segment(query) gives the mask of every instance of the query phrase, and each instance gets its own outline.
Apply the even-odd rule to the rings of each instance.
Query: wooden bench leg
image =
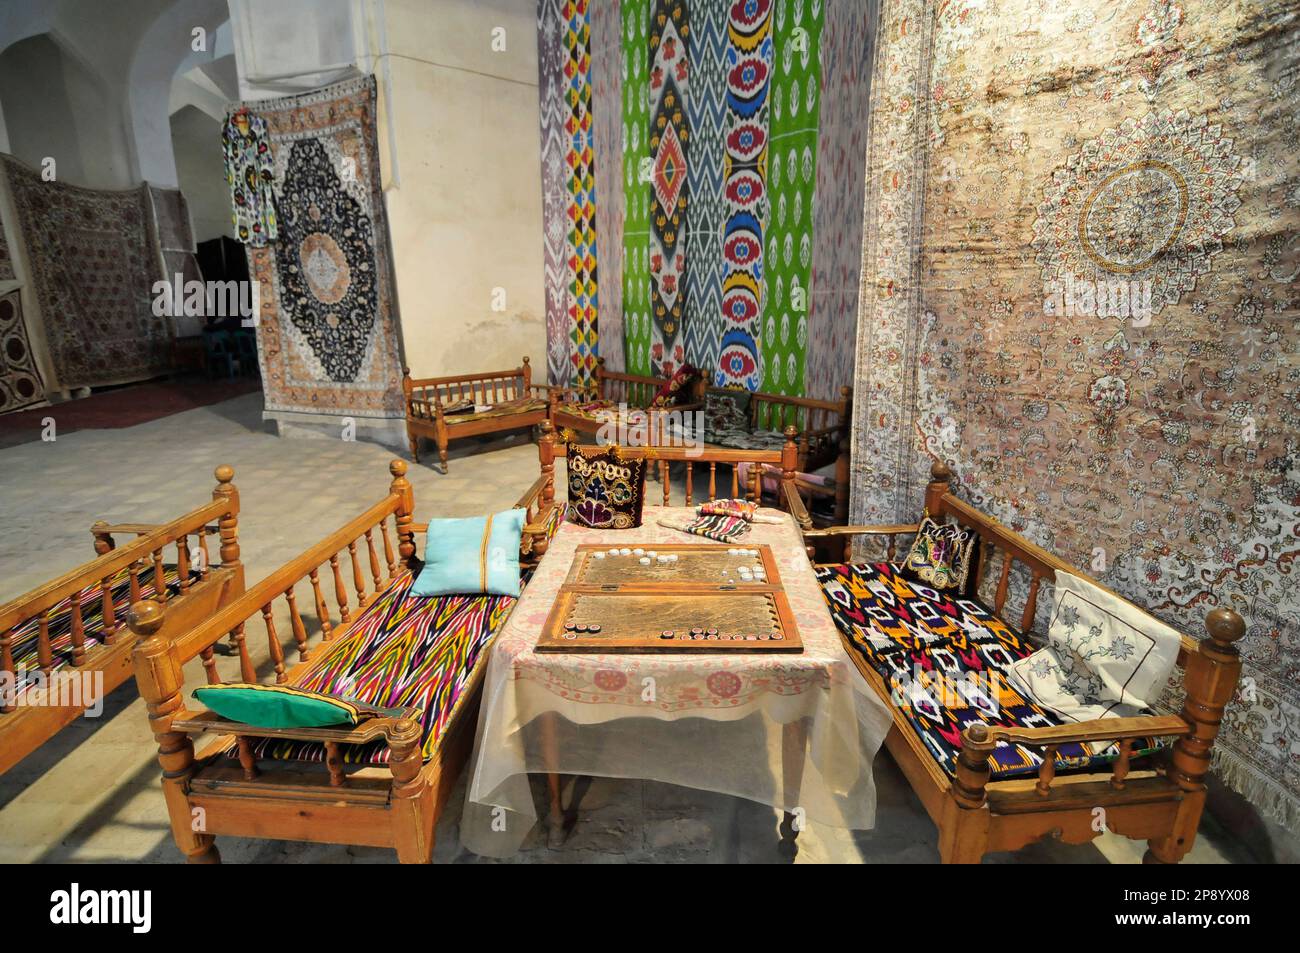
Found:
[[[802,777],[806,757],[808,721],[802,718],[782,726],[783,803],[789,808],[798,806],[801,791]],[[802,825],[802,816],[786,809],[780,828],[781,841],[779,848],[784,855],[792,858],[797,855],[798,849],[796,842],[800,828],[796,826],[796,820]]]
[[[434,848],[433,799],[422,770],[423,764],[421,747],[422,731],[418,723],[411,719],[403,719],[387,737],[391,752],[390,769],[393,776],[393,783],[391,807],[394,821],[395,845],[399,862],[403,864],[427,864],[431,862]]]
[[[441,466],[441,471],[444,475],[448,473],[448,440],[445,434],[440,434],[436,440],[439,458]]]
[[[414,463],[419,463],[419,437],[412,429],[408,427],[408,439]]]
[[[538,718],[543,760],[547,773],[549,804],[547,820],[548,847],[555,848],[562,846],[565,838],[564,823],[564,815],[561,796],[561,778],[557,770],[559,763],[558,732],[557,720],[559,716],[554,712],[545,712]]]

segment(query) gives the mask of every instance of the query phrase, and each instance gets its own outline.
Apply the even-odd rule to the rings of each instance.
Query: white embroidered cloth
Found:
[[[1178,632],[1085,579],[1058,571],[1056,575],[1056,598],[1045,647],[1010,665],[1012,681],[1030,699],[1076,721],[1137,715],[1155,703],[1175,666],[1182,637]]]
[[[538,818],[527,774],[545,772],[536,718],[546,712],[558,713],[558,770],[560,774],[649,779],[746,798],[784,810],[802,809],[809,820],[839,827],[869,829],[876,809],[870,765],[891,724],[889,711],[862,678],[843,648],[794,524],[789,515],[768,508],[759,512],[778,517],[775,522],[754,524],[743,545],[771,545],[804,647],[802,654],[752,653],[674,655],[536,653],[535,646],[578,545],[592,543],[633,547],[665,542],[703,543],[700,538],[657,524],[660,518],[694,512],[688,508],[646,506],[640,528],[618,531],[591,529],[564,523],[491,649],[461,831],[463,845],[484,856],[505,856],[518,848]],[[783,760],[783,725],[807,719],[806,752]],[[803,772],[796,796],[785,783],[786,773],[797,767]]]

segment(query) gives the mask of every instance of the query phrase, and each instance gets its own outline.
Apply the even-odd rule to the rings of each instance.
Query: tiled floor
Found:
[[[81,431],[0,451],[0,601],[11,598],[93,556],[88,526],[96,520],[146,522],[170,519],[210,498],[215,465],[232,464],[241,494],[240,540],[250,584],[385,494],[392,451],[377,445],[324,438],[281,440],[260,422],[260,393],[129,428],[110,431]],[[170,839],[144,707],[130,682],[111,696],[101,718],[77,722],[0,779],[0,862],[60,861],[175,862],[181,858]],[[649,782],[596,779],[585,786],[578,823],[563,848],[550,849],[535,835],[514,859],[521,862],[778,862],[776,814],[748,801]],[[937,860],[936,831],[890,757],[883,752],[874,763],[879,805],[876,829],[854,833],[814,824],[800,836],[798,862],[924,862]],[[536,448],[519,440],[511,445],[469,449],[455,445],[448,477],[424,465],[410,467],[419,519],[484,513],[511,505],[537,475]],[[220,845],[226,862],[393,862],[390,851],[221,838]],[[1108,835],[1085,847],[1049,841],[991,861],[1137,862],[1144,846]],[[1205,863],[1250,860],[1242,846],[1208,818],[1190,859]],[[457,832],[464,781],[449,803],[438,831],[437,861],[476,861],[460,847]],[[255,663],[266,666],[266,648],[254,643]],[[197,664],[186,670],[191,685],[201,681]]]

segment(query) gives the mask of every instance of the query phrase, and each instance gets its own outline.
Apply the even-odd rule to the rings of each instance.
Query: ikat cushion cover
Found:
[[[685,388],[699,376],[699,371],[695,368],[688,364],[683,364],[672,376],[669,380],[662,385],[650,403],[650,408],[665,408],[670,406],[678,400]]]
[[[963,730],[974,721],[1001,727],[1040,727],[1067,724],[1074,720],[1020,692],[1008,675],[1010,668],[1033,654],[1035,650],[977,598],[962,598],[904,577],[896,564],[880,563],[818,566],[815,571],[830,612],[850,652],[879,677],[893,707],[903,714],[906,726],[947,774],[954,775]],[[989,760],[994,779],[1034,774],[1042,762],[1042,748],[999,743]],[[1096,744],[1061,744],[1056,756],[1058,770],[1077,770],[1114,760],[1118,746],[1104,742]],[[1154,739],[1136,739],[1132,755],[1148,754],[1166,742]]]
[[[1011,676],[1025,695],[1079,722],[1107,717],[1132,717],[1151,707],[1160,696],[1175,665],[1181,644],[1180,633],[1085,579],[1060,571],[1056,573],[1056,600],[1047,637],[1047,645],[1011,666]]]
[[[343,642],[329,652],[313,656],[308,673],[298,682],[301,689],[344,696],[356,703],[390,709],[420,709],[419,721],[423,730],[422,751],[426,760],[434,754],[443,734],[465,702],[477,670],[486,663],[490,642],[509,616],[517,600],[513,597],[478,594],[420,598],[411,593],[415,575],[403,570],[355,618]],[[256,758],[319,762],[326,758],[323,744],[266,737],[253,741]],[[381,740],[370,744],[340,746],[346,764],[384,764],[390,759],[389,747]]]
[[[616,445],[596,451],[585,451],[576,444],[569,444],[567,452],[568,492],[571,519],[579,525],[604,529],[624,529],[638,527],[642,522],[647,461],[643,458],[627,459]]]
[[[483,593],[518,597],[520,590],[520,545],[527,514],[523,508],[514,508],[484,517],[432,520],[428,526],[423,567],[412,589],[412,595],[418,597]]]
[[[903,574],[938,590],[965,596],[970,594],[974,585],[973,571],[976,564],[974,559],[979,537],[975,531],[955,524],[941,525],[927,515],[923,519],[912,545],[902,564]]]

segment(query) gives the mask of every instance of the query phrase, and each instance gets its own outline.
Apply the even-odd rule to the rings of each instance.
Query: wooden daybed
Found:
[[[1088,843],[1104,828],[1130,838],[1148,840],[1145,862],[1177,863],[1192,847],[1206,799],[1205,777],[1225,706],[1234,696],[1242,663],[1233,644],[1245,633],[1241,616],[1225,607],[1212,610],[1205,619],[1209,637],[1199,642],[1184,635],[1178,658],[1185,698],[1180,715],[1115,718],[1032,727],[992,725],[977,717],[953,716],[944,704],[938,714],[957,747],[954,758],[941,763],[935,733],[928,733],[890,698],[898,688],[886,676],[898,663],[877,652],[836,602],[855,590],[864,603],[850,608],[864,621],[893,626],[894,605],[908,604],[909,616],[898,626],[907,639],[931,612],[913,601],[918,594],[893,574],[896,538],[916,533],[917,525],[833,527],[804,533],[811,549],[848,561],[851,538],[864,535],[887,538],[886,562],[874,564],[818,564],[817,571],[850,655],[867,681],[893,709],[894,723],[885,743],[939,829],[939,850],[943,862],[978,862],[986,852],[1015,850],[1048,835],[1072,843]],[[977,577],[982,580],[1001,554],[992,608],[975,598],[956,602],[965,617],[941,621],[952,630],[952,655],[1024,656],[1029,651],[1040,583],[1055,581],[1057,571],[1085,575],[951,494],[949,469],[935,463],[925,495],[926,511],[939,522],[948,517],[980,535]],[[1029,577],[1018,631],[1002,621],[1016,562]],[[1118,757],[1067,760],[1063,753],[1082,744],[1118,742]],[[997,748],[1003,741],[1029,770],[1014,776],[1005,769],[1008,748]],[[885,602],[874,599],[865,581],[890,594]]]
[[[652,407],[656,394],[669,383],[669,379],[606,370],[605,358],[597,358],[594,384],[584,389],[553,386],[550,391],[549,419],[557,432],[571,430],[581,434],[595,434],[608,423],[638,430],[641,435],[632,439],[648,444],[665,444],[666,412],[686,413],[701,409],[702,378],[698,376],[677,394],[668,406],[659,408]],[[633,442],[629,440],[611,440],[607,442]]]
[[[448,472],[448,447],[451,440],[494,433],[536,425],[548,416],[548,388],[532,385],[530,359],[525,355],[520,366],[513,369],[472,374],[418,379],[411,378],[409,368],[404,368],[403,387],[406,404],[406,426],[413,460],[419,463],[419,441],[423,436],[436,442],[442,473]]]
[[[159,636],[166,640],[191,627],[238,596],[245,586],[237,534],[239,498],[230,466],[216,468],[217,485],[211,502],[163,525],[97,523],[91,528],[98,557],[0,607],[0,773],[4,773],[83,713],[96,700],[117,688],[131,673],[131,655],[137,640],[125,623],[130,604],[153,595],[168,606],[168,623]],[[208,536],[219,536],[219,565],[208,565]],[[114,536],[130,534],[136,537],[119,545]],[[167,561],[174,545],[174,562]]]
[[[414,534],[427,528],[413,522],[414,498],[403,460],[390,463],[392,479],[387,496],[256,584],[226,608],[172,640],[159,635],[170,611],[148,599],[133,606],[129,625],[142,639],[134,658],[136,676],[159,747],[162,780],[174,841],[191,862],[219,862],[216,835],[392,847],[402,862],[430,862],[438,817],[471,749],[489,646],[516,601],[506,596],[470,595],[418,599],[406,595],[419,568]],[[216,643],[229,636],[238,661],[237,681],[258,682],[245,642],[247,623],[258,617],[266,632],[276,683],[347,696],[382,707],[404,709],[403,717],[372,718],[353,728],[269,729],[240,724],[186,707],[181,666],[184,658],[203,653],[207,683],[221,683],[211,652]],[[541,498],[527,498],[518,505],[529,510],[524,542],[531,552],[546,548],[533,534],[554,531]],[[287,670],[275,620],[277,599],[287,602],[288,629],[297,645],[300,663]],[[196,756],[193,738],[208,732],[218,735]],[[320,640],[308,637],[313,608]],[[294,591],[301,588],[305,597],[300,610]]]

